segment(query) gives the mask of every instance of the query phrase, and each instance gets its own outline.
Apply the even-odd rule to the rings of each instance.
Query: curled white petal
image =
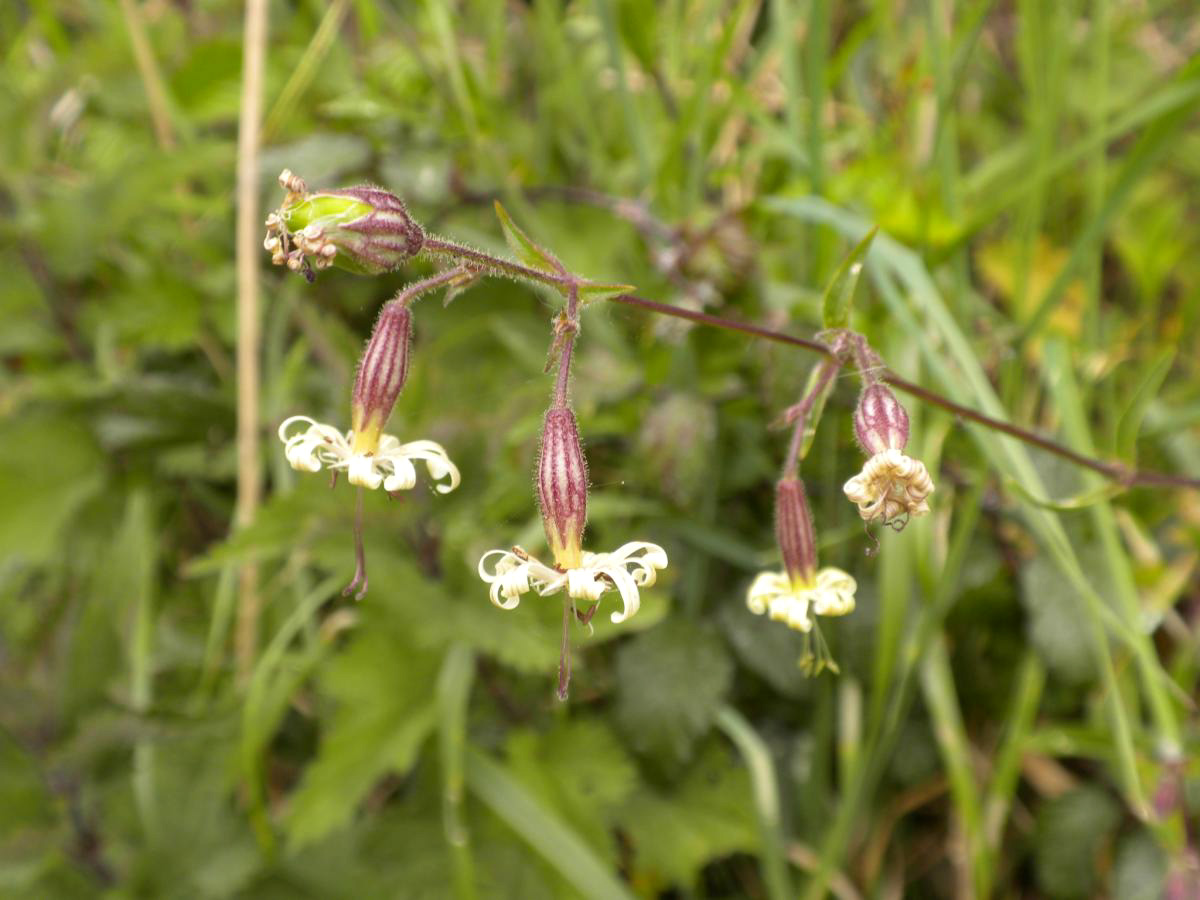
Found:
[[[926,497],[935,489],[924,463],[904,455],[899,449],[889,448],[876,454],[866,461],[861,472],[846,482],[843,489],[847,497],[858,506],[861,517],[868,522],[880,517],[885,524],[903,515],[918,516],[930,512]]]
[[[428,473],[435,482],[448,481],[436,484],[436,489],[443,494],[452,491],[459,485],[461,478],[459,471],[441,445],[429,440],[419,440],[402,444],[394,436],[384,434],[381,439],[377,456],[380,466],[386,469],[386,474],[396,478],[395,484],[404,486],[395,488],[387,486],[387,490],[411,488],[415,483],[415,471],[411,460],[421,460],[425,462]]]
[[[807,584],[795,583],[784,572],[762,572],[753,580],[747,595],[747,606],[753,613],[761,615],[765,613],[774,621],[782,621],[792,628],[804,632],[810,631],[813,625],[811,616],[841,616],[852,612],[855,607],[855,593],[857,586],[855,579],[840,569],[828,567],[818,572],[813,582]]]
[[[747,595],[747,605],[750,611],[758,615],[762,615],[766,613],[772,600],[780,595],[790,593],[790,582],[785,574],[773,572],[761,572],[753,581]]]
[[[320,423],[306,416],[294,416],[285,420],[278,429],[278,436],[285,446],[285,456],[293,469],[312,473],[320,471],[323,466],[338,467],[344,464],[351,454],[349,444],[345,436],[334,427]],[[308,428],[294,434],[289,433],[295,423],[307,424]]]
[[[827,567],[818,572],[814,591],[813,606],[813,613],[822,616],[840,616],[848,614],[854,610],[857,584],[854,578],[842,570],[832,567]]]
[[[348,481],[353,485],[360,486],[373,490],[378,489],[385,479],[380,472],[375,456],[366,454],[353,454],[346,465]]]
[[[600,573],[591,568],[577,568],[566,571],[568,595],[575,599],[584,599],[594,602],[598,602],[608,586],[604,580],[599,577]]]
[[[484,554],[478,565],[478,573],[482,580],[490,585],[491,602],[502,609],[514,609],[519,603],[521,595],[530,590],[528,563],[510,551],[500,550],[493,550]],[[489,570],[488,563],[489,559],[496,556],[500,559]]]

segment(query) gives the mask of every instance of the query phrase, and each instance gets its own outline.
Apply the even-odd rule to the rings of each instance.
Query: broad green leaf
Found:
[[[638,787],[638,772],[627,751],[604,720],[590,717],[561,722],[544,734],[524,729],[511,735],[506,748],[509,766],[516,777],[548,806],[553,808],[583,836],[595,850],[614,864],[618,861],[618,848],[612,833],[620,806]]]
[[[822,307],[823,328],[828,329],[840,329],[848,327],[853,299],[862,273],[865,258],[878,231],[877,225],[867,233],[841,262],[835,271],[823,294]]]
[[[363,606],[363,620],[342,652],[328,662],[318,676],[318,689],[335,705],[323,732],[317,756],[304,773],[300,786],[292,796],[286,823],[290,844],[300,847],[345,824],[376,781],[387,774],[406,772],[413,765],[420,747],[437,723],[436,701],[431,687],[435,682],[440,658],[434,653],[412,646],[378,607],[371,606],[369,599]]]
[[[1044,802],[1038,811],[1035,850],[1035,866],[1038,884],[1045,894],[1055,900],[1081,900],[1095,896],[1100,886],[1098,882],[1099,858],[1121,818],[1120,807],[1107,791],[1088,785]]]
[[[736,764],[729,751],[717,745],[710,745],[684,773],[681,781],[672,789],[643,788],[635,793],[625,806],[621,816],[623,830],[628,833],[632,849],[633,880],[651,897],[672,885],[690,887],[702,867],[713,859],[737,852],[756,852],[761,844],[753,804],[753,787],[746,769]]]
[[[601,900],[626,900],[632,895],[578,835],[522,785],[506,768],[479,751],[469,748],[467,758],[467,781],[472,792],[584,896]]]
[[[515,224],[502,204],[497,200],[494,205],[508,246],[518,260],[529,267],[548,273],[560,274],[564,271],[562,265],[549,251],[535,243],[528,235]]]
[[[103,478],[101,457],[91,432],[79,419],[52,415],[29,415],[0,422],[0,539],[0,568],[10,563],[41,564],[57,557],[61,564],[65,551],[57,541],[80,507],[101,485]]]
[[[621,646],[617,656],[617,723],[632,746],[667,769],[692,758],[694,742],[709,729],[730,688],[733,666],[723,641],[712,631],[686,620],[671,620]]]

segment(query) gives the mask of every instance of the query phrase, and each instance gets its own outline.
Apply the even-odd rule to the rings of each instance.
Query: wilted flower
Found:
[[[906,523],[909,516],[918,516],[930,512],[926,497],[934,491],[934,485],[923,463],[902,453],[909,436],[909,420],[906,412],[894,395],[886,386],[876,383],[867,387],[861,396],[854,414],[855,435],[865,451],[871,455],[860,473],[846,482],[843,489],[847,497],[858,506],[861,517],[868,522],[876,520],[899,529]]]
[[[903,526],[907,516],[919,516],[930,512],[926,497],[934,491],[934,485],[923,463],[905,455],[897,449],[889,448],[873,456],[865,463],[862,471],[845,483],[843,490],[849,500],[857,505],[861,517],[866,521],[880,520],[884,524],[899,528]]]
[[[379,187],[363,186],[309,193],[304,180],[285,169],[278,179],[286,193],[282,206],[266,219],[267,234],[263,247],[272,253],[272,262],[312,278],[311,268],[322,269],[334,265],[359,274],[379,274],[394,270],[421,250],[425,240],[424,230],[411,218],[402,200]]]

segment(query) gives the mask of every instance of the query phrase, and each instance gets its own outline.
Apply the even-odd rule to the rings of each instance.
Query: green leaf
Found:
[[[545,734],[530,730],[517,731],[510,736],[507,748],[509,765],[514,775],[546,805],[558,811],[593,847],[615,865],[618,861],[618,850],[612,831],[622,805],[639,785],[637,768],[611,728],[602,720],[593,717],[560,722]]]
[[[60,536],[82,504],[98,489],[102,480],[101,459],[92,433],[76,419],[38,414],[0,422],[0,529],[0,564],[18,562],[37,564],[49,561],[55,554]]]
[[[302,783],[293,796],[286,824],[290,843],[296,848],[318,839],[346,823],[376,781],[388,773],[404,773],[414,764],[419,748],[432,731],[438,716],[431,686],[435,683],[440,657],[407,642],[403,633],[396,633],[371,606],[364,606],[363,622],[344,651],[331,661],[318,677],[321,693],[337,705],[322,736],[317,757],[305,772]]]
[[[616,296],[630,293],[636,290],[636,286],[627,284],[597,282],[591,281],[583,281],[577,286],[581,301],[588,302],[609,299]]]
[[[686,620],[674,620],[638,637],[619,648],[617,659],[617,722],[633,747],[668,767],[685,762],[693,756],[693,743],[709,729],[730,688],[734,667],[723,642],[711,631]]]
[[[565,270],[560,262],[551,253],[534,242],[513,221],[498,199],[494,205],[508,245],[516,258],[523,264],[540,271],[556,274],[563,274]]]
[[[607,900],[626,900],[632,895],[579,836],[523,786],[507,769],[479,751],[468,748],[467,765],[467,781],[472,792],[550,864],[577,890],[586,897]]]
[[[878,225],[867,233],[841,262],[827,286],[823,295],[822,305],[823,327],[827,329],[839,329],[848,327],[851,308],[855,292],[862,273],[865,258],[878,232]]]
[[[1116,436],[1116,451],[1118,458],[1134,463],[1137,458],[1137,440],[1142,423],[1150,404],[1154,400],[1171,368],[1175,355],[1175,349],[1170,346],[1159,351],[1147,368],[1130,398],[1117,423]]]
[[[824,374],[825,366],[834,364],[829,360],[824,360],[812,368],[802,396],[815,395],[812,407],[805,421],[799,454],[801,460],[805,459],[812,448],[818,426],[828,398],[832,392],[837,380],[829,377],[822,388],[818,392],[817,388]]]
[[[633,852],[633,879],[636,884],[649,886],[651,896],[671,885],[691,885],[701,868],[712,859],[738,852],[755,852],[759,847],[759,836],[752,799],[753,789],[747,770],[736,765],[729,752],[718,745],[710,745],[688,769],[682,781],[672,790],[643,789],[636,792],[626,805],[622,816],[622,830],[628,834]]]
[[[1121,815],[1119,805],[1104,790],[1089,786],[1072,791],[1043,804],[1037,816],[1035,863],[1038,884],[1048,896],[1057,900],[1078,900],[1095,896],[1099,887],[1096,876],[1099,869],[1099,853],[1120,821]]]

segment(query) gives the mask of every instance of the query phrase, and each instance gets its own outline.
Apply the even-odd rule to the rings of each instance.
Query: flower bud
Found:
[[[358,454],[372,453],[377,449],[381,434],[407,378],[413,314],[406,304],[394,300],[383,307],[360,361],[352,394],[352,407],[353,453]]]
[[[574,413],[566,406],[553,406],[546,414],[542,435],[537,472],[537,491],[547,540],[557,565],[563,569],[578,568],[582,563],[582,536],[586,521],[587,489],[587,470]]]
[[[903,450],[909,438],[909,421],[907,413],[888,387],[879,383],[868,386],[862,393],[853,417],[855,432],[858,441],[869,457],[888,449]]]
[[[812,585],[815,579],[817,558],[814,534],[804,486],[798,478],[785,478],[778,482],[776,490],[776,535],[787,573],[794,585]]]
[[[410,217],[400,198],[380,188],[365,186],[309,193],[303,180],[284,169],[279,182],[287,191],[283,205],[266,219],[267,236],[263,246],[271,252],[273,263],[304,272],[308,263],[319,270],[334,265],[359,274],[374,275],[394,270],[421,250],[425,239],[423,229]]]

